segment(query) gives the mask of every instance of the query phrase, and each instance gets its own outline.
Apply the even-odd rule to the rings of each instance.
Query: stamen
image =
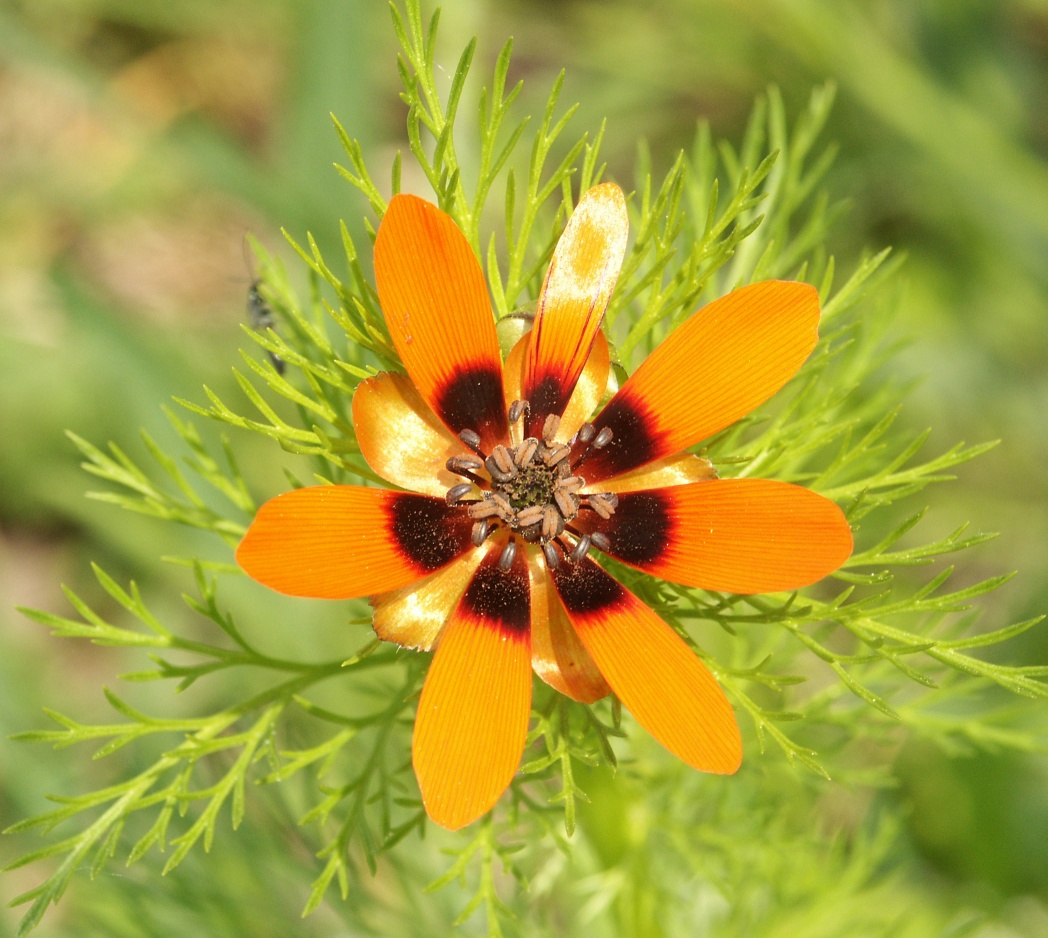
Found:
[[[586,444],[590,443],[596,433],[595,427],[591,422],[586,422],[580,427],[576,437],[577,441]]]
[[[570,520],[577,515],[580,500],[559,488],[554,492],[554,500],[561,513],[566,520]]]
[[[476,520],[480,520],[494,517],[500,514],[499,506],[495,503],[490,493],[485,493],[484,498],[480,501],[470,504],[467,510],[470,517]]]
[[[496,492],[492,492],[490,497],[496,509],[499,518],[507,524],[511,524],[516,514],[510,502],[504,496]]]
[[[549,414],[544,421],[542,432],[542,439],[548,443],[552,441],[559,427],[561,418],[556,414]]]
[[[484,519],[474,524],[471,533],[471,541],[475,547],[480,547],[491,532],[491,527],[488,520]]]
[[[580,538],[568,557],[572,563],[577,563],[584,559],[587,554],[591,544],[591,536],[585,535]]]
[[[548,466],[553,466],[568,456],[571,450],[566,444],[556,443],[545,451],[542,456],[543,462]]]
[[[576,470],[587,458],[594,449],[600,449],[606,446],[610,442],[613,437],[613,432],[610,428],[606,427],[593,437],[592,434],[593,429],[592,425],[583,425],[591,428],[585,440],[582,440],[582,429],[577,437],[585,444],[582,449],[577,458],[572,465],[572,470]]]
[[[611,550],[611,543],[609,538],[604,534],[600,532],[594,532],[589,536],[593,546],[606,553]]]
[[[504,548],[500,556],[498,563],[499,569],[504,572],[508,572],[513,565],[515,559],[517,548],[515,539],[511,539]]]
[[[530,404],[527,400],[519,399],[512,402],[508,414],[509,421],[511,424],[515,423],[523,416],[530,413]]]
[[[545,506],[535,505],[520,510],[517,514],[517,523],[522,527],[528,527],[542,521]]]
[[[472,490],[473,484],[469,482],[453,485],[447,492],[445,496],[446,503],[450,506],[455,504],[468,493]]]
[[[465,429],[459,432],[458,437],[465,445],[483,458],[484,454],[480,447],[481,438],[476,431],[469,429]]]
[[[452,457],[447,460],[446,465],[447,470],[455,474],[464,475],[465,473],[480,469],[484,464],[482,460],[476,457],[463,454],[458,456]]]
[[[570,494],[575,494],[580,490],[585,483],[583,478],[576,476],[567,476],[560,481],[559,486],[561,490]]]
[[[599,516],[605,520],[610,518],[618,504],[618,496],[614,493],[600,493],[588,496],[588,504]]]
[[[485,465],[494,482],[501,483],[505,483],[510,481],[516,477],[517,473],[517,469],[511,460],[507,469],[501,469],[499,461],[494,454],[485,459]]]
[[[530,465],[539,447],[539,441],[533,437],[529,437],[523,441],[517,449],[513,459],[519,468],[523,469]]]
[[[461,454],[448,459],[445,466],[448,471],[468,479],[482,488],[488,488],[487,481],[475,474],[475,470],[479,470],[484,466],[484,462],[476,456],[465,454]]]
[[[497,467],[502,473],[509,474],[510,476],[515,475],[515,465],[513,457],[505,445],[499,444],[493,450],[490,459],[493,459]]]
[[[541,535],[545,539],[550,539],[558,536],[564,531],[565,519],[556,509],[548,505],[543,508]]]
[[[560,558],[556,549],[552,543],[547,542],[542,545],[543,551],[547,565],[550,570],[557,569],[560,562]]]

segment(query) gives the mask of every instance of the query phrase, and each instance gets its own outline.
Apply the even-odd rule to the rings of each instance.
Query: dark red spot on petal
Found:
[[[601,532],[611,541],[608,553],[625,562],[634,565],[643,565],[655,562],[662,556],[674,535],[674,520],[670,511],[670,500],[657,490],[619,494],[618,504],[613,515],[608,519],[601,519],[594,513],[589,513],[574,525],[586,533]]]
[[[477,570],[461,601],[460,609],[466,615],[512,635],[524,635],[530,631],[530,587],[527,567],[522,550],[507,572],[498,567],[499,551],[492,551]]]
[[[503,440],[509,435],[501,372],[495,368],[476,366],[458,372],[446,381],[436,394],[436,413],[444,423],[456,433],[467,429],[477,431],[487,444]]]
[[[540,437],[544,421],[549,414],[563,415],[567,402],[567,397],[563,383],[556,377],[552,375],[547,375],[530,391],[524,393],[530,405],[527,435]]]
[[[638,400],[633,400],[621,391],[593,421],[597,435],[605,428],[612,430],[612,438],[602,449],[589,451],[581,474],[590,482],[606,479],[638,467],[666,455],[659,443],[657,430],[658,424],[657,418]]]
[[[570,615],[590,614],[624,603],[628,594],[620,584],[590,559],[576,563],[560,563],[556,569],[551,569],[550,573],[564,606]]]
[[[390,529],[400,548],[409,559],[426,571],[436,570],[452,560],[470,546],[471,520],[459,506],[447,506],[444,500],[422,495],[403,493],[394,498],[389,505]]]

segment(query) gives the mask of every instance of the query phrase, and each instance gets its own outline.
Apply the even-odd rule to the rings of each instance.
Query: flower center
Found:
[[[551,503],[558,488],[558,479],[547,467],[532,465],[520,470],[514,478],[502,484],[496,485],[495,489],[505,495],[513,508],[519,512],[530,507],[543,506]]]
[[[446,469],[469,480],[451,487],[445,496],[449,505],[462,503],[474,521],[472,541],[478,547],[499,525],[528,542],[540,544],[550,567],[557,567],[563,553],[572,563],[582,560],[595,540],[598,547],[608,546],[602,534],[592,538],[573,529],[571,523],[582,510],[592,510],[605,519],[612,515],[618,502],[615,493],[579,494],[586,480],[573,472],[592,448],[602,448],[612,437],[609,429],[597,434],[592,424],[585,423],[569,444],[555,441],[561,418],[551,414],[544,423],[541,438],[529,437],[513,447],[498,443],[489,455],[481,451],[479,434],[467,429],[458,434],[471,451],[448,460]],[[512,536],[499,561],[508,570],[516,555],[516,540]],[[528,411],[528,402],[516,401],[508,412],[512,424]],[[479,499],[467,499],[468,494],[479,494]]]

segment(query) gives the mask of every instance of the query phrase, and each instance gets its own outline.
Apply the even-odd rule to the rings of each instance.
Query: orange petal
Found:
[[[717,472],[709,460],[687,453],[679,453],[631,471],[583,488],[583,493],[600,492],[612,492],[619,493],[687,484],[716,478]]]
[[[806,283],[767,281],[740,288],[705,306],[667,337],[627,381],[594,422],[597,429],[610,428],[614,436],[605,448],[588,453],[583,474],[591,483],[622,473],[685,449],[736,422],[770,397],[790,379],[816,346],[820,312],[817,291]]]
[[[425,578],[397,589],[378,594],[369,598],[374,611],[372,625],[379,638],[410,648],[426,651],[432,650],[451,612],[456,606],[479,563],[492,546],[494,541],[489,540],[479,549],[468,551],[450,564]]]
[[[415,492],[442,497],[450,487],[463,480],[449,472],[445,468],[446,460],[465,451],[464,443],[451,435],[430,409],[406,376],[393,373],[382,373],[362,382],[354,394],[352,402],[353,423],[363,458],[376,473],[393,484]]]
[[[795,589],[815,582],[840,567],[852,552],[852,532],[841,510],[833,502],[803,487],[776,481],[752,479],[713,480],[669,488],[620,494],[614,514],[605,521],[588,512],[577,527],[587,533],[600,532],[611,542],[607,553],[630,565],[664,579],[706,589],[745,594]]]
[[[607,389],[610,370],[610,355],[607,340],[599,329],[594,335],[588,359],[579,377],[563,415],[555,438],[566,443],[577,432],[581,425],[592,417]],[[504,378],[506,387],[507,407],[514,401],[523,397],[523,372],[527,351],[533,332],[527,332],[511,349],[504,366]],[[514,441],[519,443],[523,436],[519,423],[512,428]]]
[[[381,489],[339,485],[297,489],[273,498],[261,507],[236,552],[236,561],[251,577],[282,594],[318,598],[349,598],[363,596],[404,586],[444,566],[470,547],[471,520],[461,507],[448,507],[442,499]]]
[[[451,218],[435,206],[411,195],[397,195],[391,200],[377,234],[374,250],[376,288],[393,343],[413,382],[434,413],[455,434],[464,429],[476,430],[487,448],[505,440],[507,430],[499,348],[485,278],[475,254]]]
[[[647,606],[588,558],[578,563],[561,562],[551,577],[582,643],[623,705],[649,733],[670,751],[695,769],[722,774],[734,773],[741,763],[741,738],[731,705],[710,672],[682,639]]]
[[[497,562],[502,551],[492,551],[479,568],[445,628],[426,679],[418,708],[413,737],[413,763],[427,813],[439,825],[455,831],[488,812],[508,786],[519,765],[527,733],[531,702],[529,581],[524,551],[519,551],[510,571],[501,571]]]
[[[536,319],[524,371],[523,396],[531,405],[527,434],[539,436],[547,414],[562,414],[589,355],[593,338],[597,334],[621,267],[628,235],[628,217],[623,193],[616,184],[606,183],[590,189],[582,196],[558,242],[540,294]]]
[[[542,680],[559,692],[579,702],[592,703],[610,693],[610,688],[576,634],[555,591],[550,587],[543,557],[537,548],[529,547],[529,568],[531,580],[531,613],[532,667]]]

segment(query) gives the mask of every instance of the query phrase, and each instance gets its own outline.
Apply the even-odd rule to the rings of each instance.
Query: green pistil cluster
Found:
[[[544,506],[552,503],[557,480],[556,474],[547,467],[540,465],[521,470],[515,478],[499,487],[514,509],[518,511],[534,506]]]

